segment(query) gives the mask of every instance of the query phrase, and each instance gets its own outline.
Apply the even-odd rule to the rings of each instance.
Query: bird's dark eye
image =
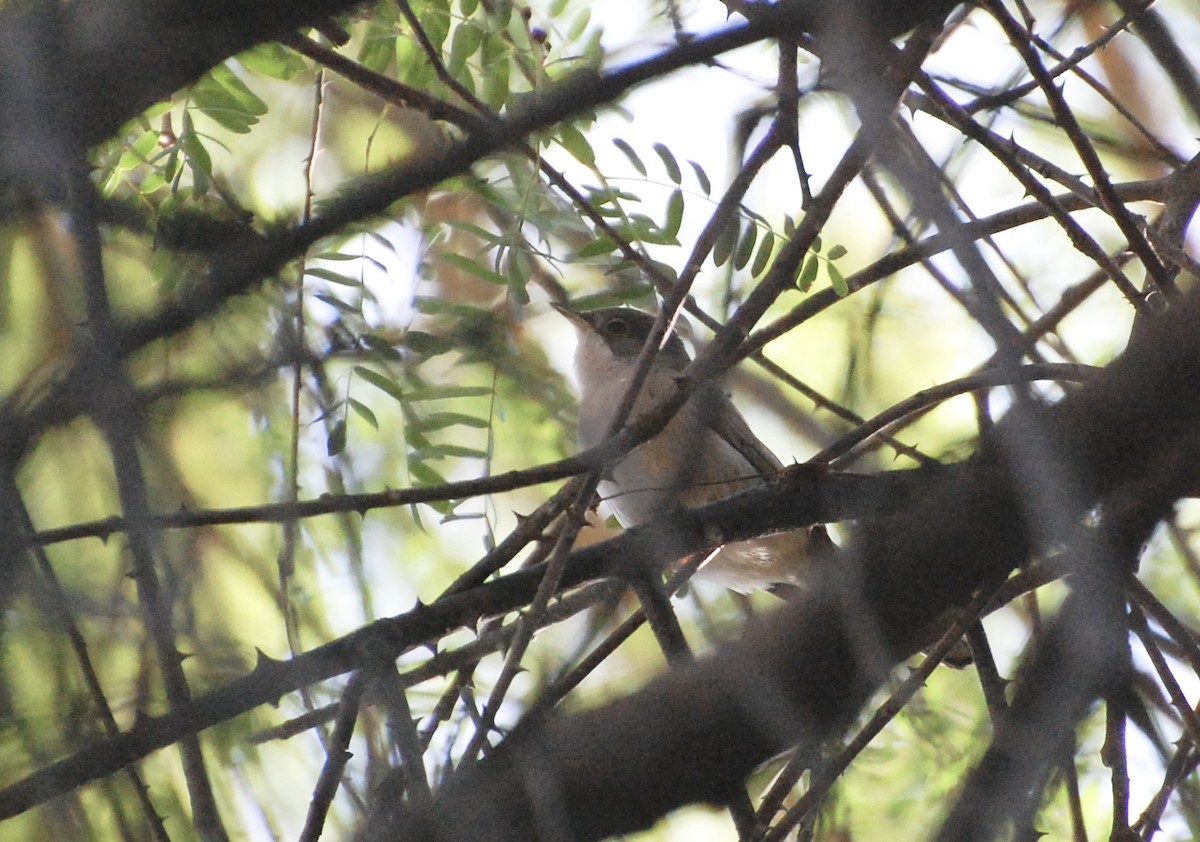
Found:
[[[617,318],[609,321],[606,326],[606,329],[609,334],[616,336],[623,336],[629,333],[629,325],[627,321],[623,319]]]

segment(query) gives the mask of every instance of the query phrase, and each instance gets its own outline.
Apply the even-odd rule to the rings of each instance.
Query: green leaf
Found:
[[[678,280],[678,274],[674,266],[657,260],[652,259],[648,262],[659,271],[657,272],[669,281],[673,282]]]
[[[139,160],[146,159],[159,144],[160,134],[156,131],[146,131],[131,145],[131,149],[134,154]]]
[[[634,168],[644,177],[648,175],[645,165],[629,143],[620,138],[614,138],[612,142],[626,157]]]
[[[405,431],[405,440],[414,452],[409,455],[414,456],[416,452],[431,445],[429,439],[419,428],[419,416],[409,404],[403,404],[401,408],[408,426]]]
[[[200,138],[194,131],[189,131],[180,136],[180,144],[183,150],[188,164],[191,169],[207,179],[212,174],[212,165],[211,158]]]
[[[455,348],[454,342],[444,337],[417,330],[409,330],[404,333],[403,344],[415,353],[424,356],[434,356],[451,351]]]
[[[472,317],[478,316],[482,310],[476,306],[447,300],[439,297],[427,296],[413,296],[413,305],[417,311],[427,315],[446,315]]]
[[[581,260],[609,254],[616,249],[616,244],[612,239],[605,235],[598,237],[578,250],[569,258],[572,260]]]
[[[236,133],[246,133],[258,122],[258,118],[267,113],[267,105],[255,94],[226,65],[220,64],[191,88],[190,95],[193,105],[222,126]]]
[[[359,314],[359,307],[340,299],[335,296],[319,292],[314,294],[314,298],[336,309],[340,312],[348,314]]]
[[[484,26],[485,35],[481,45],[480,58],[482,69],[485,73],[491,73],[502,67],[507,67],[514,51],[514,45],[499,35],[497,31]]]
[[[464,68],[453,74],[456,80],[466,92],[472,96],[477,98],[476,79],[476,75],[472,72],[470,68]]]
[[[836,260],[846,255],[848,250],[842,244],[834,244],[830,249],[827,255],[828,260]]]
[[[474,387],[470,386],[431,386],[411,391],[406,395],[406,399],[411,402],[428,401],[459,398],[488,396],[492,394],[492,388],[485,386]]]
[[[800,291],[807,292],[811,287],[817,276],[819,269],[819,262],[817,258],[814,254],[810,253],[806,258],[799,273],[797,280],[797,286]]]
[[[492,245],[498,245],[505,239],[504,235],[498,233],[484,228],[471,222],[456,220],[446,220],[443,224],[448,227],[468,233]]]
[[[673,154],[665,144],[659,143],[654,143],[653,148],[660,158],[667,173],[669,178],[677,185],[681,183],[682,177],[679,166]]]
[[[847,281],[842,272],[831,262],[826,262],[826,269],[829,275],[832,288],[840,297],[844,297],[849,294],[849,289]]]
[[[444,524],[457,521],[468,520],[480,520],[486,517],[484,513],[480,512],[470,512],[460,513],[456,511],[452,511],[441,519],[440,523]],[[495,547],[485,545],[485,550],[489,552]]]
[[[202,195],[206,193],[211,179],[212,169],[211,158],[195,129],[189,113],[185,110],[183,120],[183,130],[179,138],[179,144],[184,154],[185,159],[192,172],[194,186],[197,194]]]
[[[711,194],[711,182],[705,171],[697,162],[689,160],[689,163],[693,170],[702,191],[706,196]]]
[[[490,425],[487,420],[462,413],[452,412],[440,412],[429,414],[420,419],[421,427],[429,432],[452,426],[464,426],[481,429],[485,429]]]
[[[533,272],[532,261],[527,251],[523,248],[515,248],[510,253],[507,261],[506,270],[511,294],[516,302],[521,305],[529,304],[530,299],[526,287]]]
[[[464,70],[469,59],[478,50],[483,39],[483,32],[481,28],[472,22],[466,22],[455,27],[451,42],[450,54],[447,63],[447,67],[453,74],[458,75]]]
[[[375,430],[379,429],[378,419],[370,408],[356,399],[348,397],[347,402],[352,410]]]
[[[654,291],[653,285],[648,283],[639,283],[588,295],[582,296],[572,299],[572,307],[584,311],[637,302],[650,297]]]
[[[363,40],[357,56],[357,61],[370,71],[379,74],[386,74],[394,55],[397,60],[397,65],[403,68],[402,57],[414,56],[418,54],[419,48],[414,39],[406,38],[385,37],[377,35],[370,35]],[[406,84],[419,84],[412,74],[404,73]],[[433,75],[431,69],[427,71],[429,78]],[[417,66],[424,69],[426,62]]]
[[[488,12],[489,16],[489,22],[496,32],[500,32],[508,28],[513,19],[512,15],[514,4],[514,0],[501,0],[501,2],[489,4]],[[523,26],[524,22],[520,17],[516,26]]]
[[[510,64],[506,56],[487,64],[483,71],[481,98],[488,106],[497,111],[501,110],[509,98],[511,92],[510,81]]]
[[[418,13],[418,20],[426,36],[435,48],[441,49],[450,30],[450,19],[447,7],[437,8],[437,4],[422,4]]]
[[[247,113],[257,116],[265,115],[268,111],[266,103],[254,93],[250,89],[233,71],[227,63],[215,66],[210,73],[211,78],[219,84],[235,98]]]
[[[668,201],[665,221],[663,228],[663,233],[673,239],[677,238],[681,226],[684,209],[684,199],[682,191],[677,189],[671,195]]]
[[[397,401],[403,403],[405,396],[400,386],[388,376],[365,367],[355,365],[352,370],[364,380],[382,391]]]
[[[590,21],[591,12],[590,7],[585,6],[573,20],[569,26],[565,40],[565,44],[572,44],[579,40],[586,30]]]
[[[751,268],[751,273],[752,277],[757,278],[763,274],[769,263],[774,250],[775,240],[775,234],[773,230],[767,229],[766,233],[761,242]]]
[[[600,188],[589,188],[588,199],[591,204],[599,206],[608,205],[616,205],[621,201],[639,202],[641,197],[627,191],[623,191],[611,186]]]
[[[753,254],[758,232],[757,225],[752,221],[747,224],[746,229],[738,245],[734,259],[734,268],[740,271],[748,264]]]
[[[629,222],[618,229],[627,239],[640,241],[646,243],[662,245],[677,245],[677,239],[659,227],[654,220],[643,214],[634,214],[629,217]]]
[[[237,61],[248,70],[257,74],[280,80],[288,80],[306,68],[306,62],[301,56],[276,42],[266,42],[237,55]]]
[[[320,267],[307,267],[304,275],[322,279],[328,282],[344,286],[357,287],[362,287],[360,280]]]
[[[510,283],[505,276],[461,255],[449,253],[439,255],[439,260],[463,271],[488,283],[506,286]]]
[[[730,220],[722,229],[717,236],[712,253],[713,261],[716,266],[723,266],[729,259],[737,242],[738,228],[736,220]]]
[[[573,125],[565,124],[559,128],[558,139],[559,143],[574,157],[579,161],[590,167],[595,165],[595,154],[585,136]]]
[[[178,167],[174,165],[170,165],[162,172],[151,172],[138,186],[139,192],[146,195],[150,194],[166,186],[174,177],[174,171]]]
[[[437,444],[420,452],[418,456],[425,459],[442,458],[486,458],[487,454],[486,450],[451,444]]]
[[[418,459],[410,459],[408,468],[415,485],[424,486],[444,485],[448,482],[444,477],[434,470]]]
[[[345,448],[347,439],[346,424],[344,419],[339,419],[332,427],[327,438],[327,455],[334,456],[343,452]]]
[[[107,177],[99,190],[105,199],[111,199],[124,182],[123,172],[118,169],[114,169]]]
[[[362,232],[369,238],[379,246],[389,252],[396,254],[396,244],[376,230],[367,230]]]
[[[371,333],[367,333],[359,335],[359,340],[363,347],[376,356],[397,360],[402,359],[402,355],[393,345],[392,341],[387,338]]]

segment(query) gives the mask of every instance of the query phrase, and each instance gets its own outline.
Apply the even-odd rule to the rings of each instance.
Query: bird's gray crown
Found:
[[[656,319],[652,314],[626,307],[610,307],[579,314],[604,341],[616,358],[635,358],[643,347]],[[659,355],[660,362],[681,370],[690,362],[690,357],[679,335],[672,333]]]

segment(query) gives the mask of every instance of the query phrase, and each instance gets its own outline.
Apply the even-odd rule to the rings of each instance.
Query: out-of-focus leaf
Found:
[[[672,239],[676,239],[681,227],[684,210],[684,198],[681,190],[674,190],[668,201],[666,215],[663,228],[664,234]]]
[[[425,460],[444,458],[470,458],[474,459],[485,458],[487,454],[486,450],[459,445],[443,443],[433,445],[424,449],[417,454],[420,459]]]
[[[628,286],[595,294],[580,296],[573,299],[572,306],[582,311],[636,302],[650,297],[654,291],[652,284],[632,284]]]
[[[734,267],[738,270],[742,270],[748,264],[750,259],[753,254],[754,247],[757,240],[757,226],[752,220],[747,225],[745,230],[739,243],[734,258]]]
[[[255,94],[225,64],[217,66],[192,87],[190,94],[193,105],[222,126],[236,133],[246,133],[258,122],[258,118],[267,113],[267,105]]]
[[[413,402],[428,401],[458,398],[487,396],[492,394],[491,388],[484,386],[477,387],[465,386],[429,386],[410,391],[406,396],[407,400]]]
[[[578,40],[584,33],[589,25],[591,12],[590,7],[584,6],[569,25],[565,40],[567,44],[572,44]]]
[[[559,128],[558,137],[559,143],[575,158],[586,165],[595,166],[595,154],[586,138],[574,125],[564,124]]]
[[[343,419],[339,419],[333,425],[328,435],[326,445],[328,455],[333,456],[340,454],[345,450],[347,439],[346,423]]]
[[[591,242],[586,244],[576,251],[571,257],[572,260],[581,260],[609,254],[616,249],[616,245],[614,241],[606,236],[600,236]]]
[[[369,350],[375,355],[397,360],[401,359],[403,355],[396,349],[391,341],[385,337],[370,333],[359,335],[359,341],[363,347]]]
[[[483,32],[480,27],[470,21],[459,24],[455,29],[451,41],[450,55],[446,66],[454,76],[460,75],[465,69],[468,61],[478,50],[483,39]]]
[[[427,315],[446,315],[472,317],[479,315],[482,311],[476,306],[435,297],[425,296],[413,296],[414,307],[420,312]]]
[[[197,193],[202,195],[207,192],[212,173],[212,162],[208,152],[199,136],[195,131],[188,114],[184,114],[184,129],[179,138],[179,144],[184,153],[185,158],[193,176],[193,182]]]
[[[508,285],[509,281],[504,275],[482,265],[471,259],[461,255],[449,253],[442,253],[438,259],[479,279],[489,283],[504,286]]]
[[[433,356],[453,350],[455,346],[453,341],[444,337],[417,330],[407,330],[404,335],[403,344],[415,353],[424,356]]]
[[[354,287],[362,287],[361,280],[324,268],[310,266],[305,268],[305,275],[321,279],[338,285]]]
[[[272,78],[286,81],[305,69],[307,65],[305,59],[298,54],[277,42],[267,42],[258,45],[238,55],[237,61],[249,71]]]
[[[458,425],[483,429],[487,428],[490,424],[487,420],[462,413],[452,412],[429,413],[421,419],[421,424],[424,429],[432,431]]]
[[[653,148],[660,158],[669,178],[677,185],[681,184],[682,174],[679,165],[670,149],[664,143],[654,143]]]
[[[360,401],[349,396],[347,403],[354,412],[374,429],[378,430],[379,426],[377,417],[371,409]]]
[[[818,259],[814,254],[810,253],[805,259],[797,278],[797,286],[800,291],[807,292],[811,287],[817,276],[819,269],[819,263]]]
[[[510,64],[507,57],[502,57],[489,62],[482,72],[482,88],[480,93],[483,101],[494,110],[499,111],[508,101],[511,93],[510,78]]]
[[[403,402],[405,398],[402,388],[390,377],[363,366],[354,366],[353,371],[364,380],[399,402]]]
[[[632,214],[625,225],[621,226],[621,232],[630,240],[659,245],[677,245],[677,238],[660,228],[655,221],[643,214]]]
[[[441,49],[449,33],[451,20],[448,3],[428,2],[420,5],[417,11],[418,19],[428,41],[436,48]]]
[[[647,176],[647,169],[639,156],[628,142],[620,138],[614,138],[612,142],[626,157],[634,168],[643,176]]]
[[[719,233],[714,245],[712,256],[713,261],[716,266],[722,266],[727,262],[732,254],[737,241],[738,233],[738,227],[736,219],[728,221]]]
[[[751,273],[752,277],[757,278],[763,274],[770,262],[774,250],[775,240],[775,236],[774,231],[768,228],[759,246],[751,268]]]
[[[340,299],[335,296],[325,293],[318,292],[314,294],[314,298],[336,309],[340,312],[348,314],[356,314],[360,312],[359,308],[355,305]]]
[[[521,247],[517,247],[511,251],[507,262],[506,269],[510,292],[516,302],[522,305],[529,303],[530,299],[526,288],[532,273],[532,259],[528,251]]]
[[[844,297],[849,293],[849,288],[845,277],[835,264],[831,262],[826,262],[826,269],[829,275],[832,288],[839,296]]]

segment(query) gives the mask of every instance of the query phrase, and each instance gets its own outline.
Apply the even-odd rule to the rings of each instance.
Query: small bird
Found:
[[[703,505],[765,482],[766,478],[783,468],[781,463],[751,431],[745,420],[715,382],[702,383],[662,431],[626,455],[597,486],[602,498],[624,527],[645,523],[676,505],[691,507]],[[575,365],[580,391],[579,444],[586,449],[601,443],[634,373],[636,360],[652,328],[655,317],[643,311],[618,306],[581,313],[555,303],[555,309],[574,324],[578,335]],[[696,574],[695,578],[742,592],[800,584],[811,540],[808,530],[797,530],[724,545]],[[677,377],[691,359],[680,337],[672,333],[657,355],[630,414],[633,419],[674,390]]]

